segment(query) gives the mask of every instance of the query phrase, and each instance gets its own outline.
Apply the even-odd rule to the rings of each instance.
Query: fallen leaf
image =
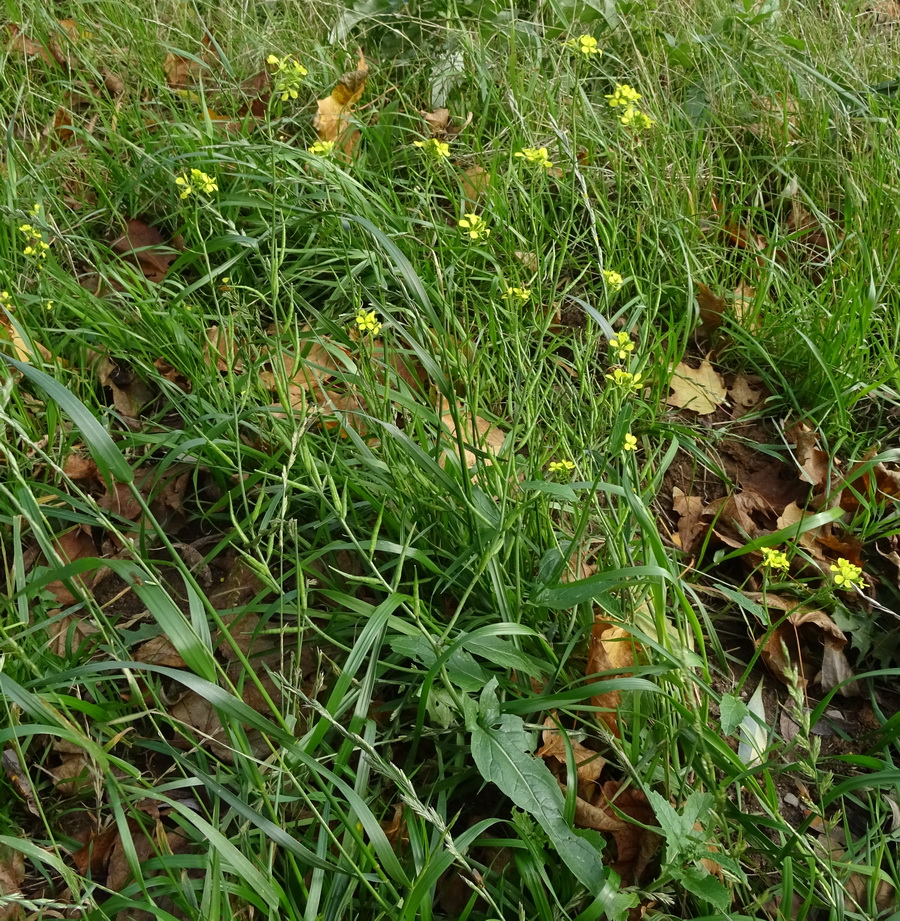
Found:
[[[673,487],[673,511],[679,518],[675,542],[681,549],[688,553],[692,552],[695,540],[700,534],[705,532],[707,525],[702,519],[703,514],[706,504],[703,499],[697,496],[688,496],[678,487]]]
[[[873,0],[868,7],[868,11],[873,17],[876,23],[883,26],[891,26],[896,24],[900,24],[900,2],[897,0]]]
[[[585,672],[588,682],[595,682],[608,672],[621,669],[630,669],[634,663],[634,642],[630,634],[623,628],[609,624],[601,615],[596,615],[592,629],[591,640]],[[597,711],[596,715],[617,738],[620,734],[617,717],[620,700],[620,691],[609,691],[592,696],[591,702],[594,707],[603,708]],[[613,676],[617,678],[630,676],[629,672],[623,671]]]
[[[479,416],[469,415],[460,403],[457,407],[456,415],[463,429],[458,433],[455,415],[441,399],[441,422],[444,428],[443,440],[448,446],[441,455],[440,464],[444,467],[447,455],[459,459],[459,439],[463,441],[463,458],[466,470],[471,470],[477,463],[479,456],[471,447],[490,456],[484,462],[490,464],[490,457],[499,454],[505,442],[506,434],[494,424]]]
[[[59,535],[54,542],[55,551],[62,561],[63,565],[88,557],[95,556],[97,552],[90,530],[85,526],[79,525]],[[75,602],[76,598],[61,580],[54,580],[47,585],[46,590],[52,593],[60,605],[66,605]],[[72,582],[85,588],[84,577],[72,577]],[[57,568],[57,562],[53,561],[48,564],[53,568]]]
[[[706,284],[698,283],[695,297],[699,305],[700,331],[707,334],[721,326],[724,318],[725,298],[715,294]]]
[[[757,291],[742,281],[732,294],[732,306],[736,320],[746,331],[753,331],[760,328],[760,324],[755,315],[754,304]]]
[[[353,130],[350,121],[353,114],[353,106],[361,97],[365,89],[368,72],[368,66],[360,49],[357,69],[342,75],[329,96],[318,100],[318,111],[312,122],[320,140],[334,143],[336,149],[341,151],[348,160],[359,139],[359,130]]]
[[[0,918],[4,921],[17,921],[25,917],[24,906],[16,903],[13,899],[21,893],[21,887],[25,877],[24,857],[21,852],[6,845],[0,845]]]
[[[33,815],[40,815],[35,798],[33,788],[23,768],[16,749],[5,747],[0,758],[2,763],[3,773],[25,803],[27,809]]]
[[[114,360],[106,356],[98,368],[98,376],[100,383],[111,391],[114,406],[121,416],[124,423],[130,428],[137,428],[142,409],[152,401],[156,395],[153,389],[135,373],[128,363],[120,359]]]
[[[671,375],[670,386],[672,392],[667,399],[668,404],[702,415],[710,414],[726,399],[727,393],[722,378],[713,368],[708,360],[703,360],[700,366],[695,369],[683,362],[668,371]]]
[[[99,470],[96,463],[92,457],[79,453],[72,452],[66,459],[63,466],[63,472],[66,476],[75,481],[85,481],[99,478]]]
[[[109,245],[112,250],[137,267],[149,281],[159,283],[164,279],[172,263],[179,254],[166,247],[164,239],[159,230],[137,219],[131,219],[126,222],[126,231]]]
[[[185,663],[183,659],[167,636],[161,635],[141,644],[136,650],[134,655],[135,661],[174,668],[185,668]]]
[[[577,783],[579,796],[589,801],[595,793],[594,786],[599,779],[606,762],[598,753],[588,748],[576,740],[570,740],[576,771]],[[567,775],[567,751],[565,735],[557,729],[557,724],[553,717],[548,717],[545,721],[542,736],[543,744],[535,755],[551,762],[551,769],[556,768],[554,772],[561,782],[565,782]]]
[[[491,173],[487,171],[481,166],[475,165],[464,171],[459,178],[465,202],[470,205],[476,205],[489,186],[492,178]]]
[[[820,492],[829,480],[831,467],[828,454],[818,447],[818,434],[800,421],[785,432],[785,437],[794,450],[795,459],[800,469],[800,480],[811,484],[816,492]]]
[[[739,418],[745,415],[761,402],[767,394],[765,386],[760,378],[754,375],[747,375],[742,372],[736,375],[731,385],[728,389],[728,393],[734,408],[734,418]]]
[[[199,56],[178,54],[171,52],[166,55],[163,64],[163,68],[168,86],[173,89],[187,90],[197,86],[201,81],[204,71],[209,69],[211,64],[218,61],[219,57],[210,35],[206,33],[201,41],[201,51]]]
[[[59,34],[50,34],[46,47],[28,38],[17,24],[9,23],[6,28],[10,36],[8,49],[11,54],[20,54],[26,57],[39,57],[45,62],[52,65],[56,64],[62,66],[68,63],[68,54],[59,43],[63,34],[68,42],[75,43],[79,40],[81,34],[76,22],[70,19],[64,19],[57,22],[59,29]]]
[[[328,384],[346,371],[335,356],[335,351],[341,354],[350,355],[346,350],[330,343],[331,349],[323,342],[310,338],[305,341],[298,356],[283,354],[269,358],[269,364],[279,363],[281,367],[278,372],[271,370],[262,371],[259,375],[260,383],[268,390],[277,392],[282,382],[286,383],[288,400],[292,408],[305,411],[311,396],[318,404],[326,403],[328,398]],[[334,405],[328,409],[334,410]]]
[[[203,355],[208,365],[215,364],[216,370],[223,373],[233,373],[240,374],[244,370],[242,360],[236,356],[236,346],[232,329],[223,329],[218,326],[213,326],[206,329],[206,341],[203,345]]]

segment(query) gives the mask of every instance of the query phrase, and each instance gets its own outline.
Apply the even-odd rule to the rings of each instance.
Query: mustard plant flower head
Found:
[[[299,96],[299,91],[303,83],[303,79],[308,73],[307,69],[300,64],[292,55],[281,58],[271,53],[267,59],[267,63],[276,68],[274,84],[275,94],[280,95],[282,102],[291,99],[296,100]]]
[[[768,547],[762,547],[761,551],[763,559],[762,564],[765,568],[784,571],[788,571],[790,567],[790,562],[787,556],[784,552]]]
[[[636,450],[637,446],[637,438],[630,432],[625,434],[624,438],[623,451],[628,452],[632,452]]]
[[[335,145],[335,141],[323,141],[319,140],[307,148],[308,153],[318,156],[325,157],[330,155],[333,151]]]
[[[614,369],[611,374],[604,375],[605,377],[619,387],[626,390],[636,390],[640,388],[642,384],[642,375],[640,372],[632,374],[633,373],[620,369]]]
[[[564,42],[566,46],[580,53],[586,57],[593,55],[602,55],[603,51],[599,48],[597,39],[588,33],[582,35]]]
[[[26,237],[27,242],[23,250],[24,256],[32,256],[39,259],[45,259],[50,246],[44,239],[42,232],[37,228],[29,224],[21,224],[18,229]]]
[[[619,106],[626,107],[633,107],[643,97],[636,90],[629,85],[616,83],[613,94],[606,94],[605,97],[608,101],[609,106],[614,108]]]
[[[865,583],[862,577],[862,568],[851,563],[846,558],[838,558],[836,565],[830,565],[830,569],[834,574],[833,578],[836,585],[843,588],[864,587]]]
[[[565,459],[551,462],[548,466],[548,472],[553,475],[560,474],[571,474],[575,469],[575,464],[570,460]]]
[[[490,236],[491,231],[484,219],[478,215],[473,213],[466,213],[463,219],[459,220],[458,225],[463,231],[465,236],[472,240],[486,239]]]
[[[626,331],[622,330],[617,333],[613,339],[608,340],[610,345],[620,361],[624,361],[629,357],[629,353],[634,351],[635,345]]]
[[[524,148],[514,154],[516,158],[520,158],[528,162],[547,169],[552,168],[553,164],[549,157],[548,150],[545,146],[540,148]]]
[[[382,324],[378,321],[375,310],[367,311],[361,308],[357,312],[355,320],[359,332],[370,334],[374,337],[378,335],[382,328]]]
[[[523,303],[529,300],[532,291],[526,287],[514,287],[508,286],[505,293],[502,295],[502,299],[508,301],[518,300]]]
[[[44,301],[44,308],[48,311],[52,311],[56,302],[53,299]]]
[[[606,283],[614,292],[620,290],[624,282],[624,278],[621,274],[612,270],[603,270],[603,276]]]
[[[450,154],[449,144],[433,138],[426,141],[413,141],[414,146],[422,149],[424,153],[436,160],[441,160],[449,158]]]
[[[0,293],[0,306],[8,308],[12,306],[12,298],[8,291],[2,290]]]
[[[42,207],[40,203],[36,203],[28,210],[31,215],[36,217],[40,215]]]
[[[189,173],[184,173],[175,179],[175,184],[181,188],[180,198],[183,200],[188,198],[192,194],[203,193],[208,195],[218,190],[218,186],[215,178],[201,170],[197,169],[191,169]]]
[[[636,107],[632,106],[628,106],[619,118],[619,120],[623,126],[631,128],[637,131],[649,129],[655,123],[653,119],[644,112]]]

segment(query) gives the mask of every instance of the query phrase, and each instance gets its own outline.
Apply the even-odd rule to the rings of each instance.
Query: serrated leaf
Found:
[[[681,875],[680,882],[686,890],[699,898],[711,904],[724,913],[731,904],[732,896],[727,887],[714,876],[709,874],[702,874],[698,871],[691,869],[685,869]]]
[[[723,735],[728,736],[732,734],[740,723],[743,721],[749,712],[747,705],[736,695],[728,694],[724,694],[720,703],[720,722]]]

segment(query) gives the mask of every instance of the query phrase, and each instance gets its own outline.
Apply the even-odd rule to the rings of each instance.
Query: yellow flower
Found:
[[[45,310],[50,311],[52,310],[55,304],[55,300],[46,300],[44,305]]]
[[[862,577],[862,568],[851,563],[846,558],[838,558],[837,565],[831,565],[830,569],[834,574],[834,581],[839,587],[848,588],[856,587],[860,588],[864,587],[865,583]]]
[[[41,211],[41,203],[35,203],[28,212],[34,216],[39,216]]]
[[[426,153],[437,160],[449,158],[449,144],[433,138],[426,141],[417,141],[413,142],[414,146],[422,149]]]
[[[608,341],[610,345],[616,353],[619,360],[624,361],[628,358],[629,354],[634,351],[635,345],[626,331],[623,330],[616,333],[615,338]]]
[[[27,256],[34,256],[40,259],[46,258],[47,251],[50,249],[50,245],[43,239],[43,235],[41,231],[35,227],[29,224],[22,224],[18,229],[24,234],[28,241],[23,250],[23,254]]]
[[[613,93],[604,96],[609,102],[609,106],[614,108],[618,106],[629,107],[633,107],[643,96],[627,84],[617,84]]]
[[[201,191],[207,195],[219,190],[215,178],[201,170],[191,168],[189,177],[187,173],[185,173],[175,179],[175,184],[182,188],[180,199],[187,199],[190,195]]]
[[[327,156],[332,153],[335,143],[334,141],[320,141],[322,140],[316,142],[308,148],[308,153],[319,156]]]
[[[517,299],[524,303],[530,298],[531,292],[529,288],[523,287],[506,287],[506,293],[502,295],[502,299],[507,301]]]
[[[515,157],[524,159],[528,162],[534,163],[538,166],[548,169],[552,168],[553,165],[548,156],[548,150],[545,146],[540,148],[525,148],[515,153]]]
[[[613,291],[617,291],[621,289],[624,279],[622,275],[612,270],[603,270],[603,276],[606,283]]]
[[[642,384],[642,375],[640,372],[633,374],[627,371],[620,369],[614,369],[611,373],[604,376],[622,389],[639,389]]]
[[[597,39],[588,34],[584,34],[576,38],[573,38],[564,43],[566,46],[571,48],[586,56],[595,55],[602,55],[602,51],[598,46]]]
[[[620,117],[619,120],[623,126],[632,128],[636,130],[649,129],[654,124],[654,120],[641,110],[633,106],[628,106]]]
[[[271,53],[267,58],[267,63],[276,68],[274,84],[274,92],[281,96],[282,102],[291,99],[297,100],[303,83],[303,79],[308,73],[307,69],[294,59],[292,55],[282,58]]]
[[[8,291],[2,290],[0,293],[0,306],[10,308],[8,307],[12,307],[12,300],[11,296]]]
[[[762,563],[766,568],[788,571],[790,567],[790,563],[786,554],[782,552],[769,547],[762,547],[761,551],[763,559]]]
[[[628,452],[635,451],[637,446],[637,437],[630,433],[626,433],[624,437],[623,451]]]
[[[571,460],[563,459],[563,460],[551,462],[548,466],[548,472],[551,474],[571,474],[575,469],[575,465]]]
[[[458,225],[464,231],[464,235],[468,237],[472,240],[487,239],[492,231],[488,228],[485,220],[476,214],[472,213],[467,213],[463,219],[459,220]]]
[[[373,336],[377,336],[382,328],[382,324],[377,320],[375,310],[367,311],[361,308],[357,312],[355,320],[359,331],[362,333],[369,333]]]

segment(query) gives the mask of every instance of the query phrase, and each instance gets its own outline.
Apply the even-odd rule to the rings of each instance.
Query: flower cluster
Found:
[[[584,34],[565,42],[566,47],[569,47],[587,57],[594,55],[602,55],[602,51],[598,46],[598,42],[596,38],[588,34]]]
[[[616,385],[624,390],[638,390],[642,386],[643,378],[641,372],[633,373],[620,369],[613,369],[612,373],[604,376]]]
[[[571,460],[563,459],[564,460],[554,461],[549,464],[547,469],[550,474],[571,474],[575,469],[575,465]]]
[[[310,154],[323,157],[328,156],[332,153],[335,145],[335,141],[326,141],[318,140],[307,149]]]
[[[458,225],[463,231],[465,236],[472,240],[486,239],[490,236],[491,231],[484,219],[478,215],[473,213],[467,213],[463,219],[459,220]]]
[[[603,270],[603,274],[604,280],[611,290],[615,292],[621,289],[624,282],[623,276],[619,273],[612,270]]]
[[[859,588],[864,587],[865,583],[862,577],[862,568],[851,563],[846,558],[838,558],[837,565],[831,564],[830,569],[834,574],[834,581],[839,587],[849,589],[854,587]]]
[[[629,85],[617,83],[613,93],[605,96],[610,107],[615,108],[620,107],[624,110],[618,118],[622,125],[637,130],[650,128],[655,122],[648,115],[639,108],[637,104],[643,96]]]
[[[609,343],[620,361],[624,361],[628,358],[630,353],[634,351],[635,345],[626,331],[622,330],[615,334],[615,338],[609,340]]]
[[[0,307],[8,308],[12,308],[12,298],[8,291],[2,290],[0,293]]]
[[[189,174],[185,173],[179,176],[175,180],[175,184],[181,188],[180,199],[186,199],[192,194],[199,193],[203,193],[208,195],[218,190],[218,186],[215,178],[201,170],[197,169],[191,169]]]
[[[623,451],[628,452],[635,451],[637,447],[637,438],[630,432],[625,434],[624,438]]]
[[[762,547],[761,551],[763,559],[762,563],[764,567],[775,570],[788,571],[790,567],[790,562],[787,556],[784,552],[768,547]]]
[[[531,293],[530,289],[525,287],[514,287],[508,286],[505,293],[502,295],[502,299],[508,301],[516,299],[523,303],[530,299]]]
[[[373,337],[378,335],[382,329],[382,325],[377,319],[375,310],[367,311],[361,308],[357,312],[355,320],[359,333],[370,333]]]
[[[552,168],[553,164],[548,155],[548,150],[545,146],[538,148],[525,148],[515,153],[515,157],[523,159],[529,163],[533,163],[540,167],[548,169]]]
[[[414,141],[413,144],[435,160],[441,160],[449,158],[450,154],[449,144],[433,138],[426,141]]]
[[[47,252],[51,246],[44,240],[42,231],[30,224],[21,224],[18,229],[26,238],[27,242],[23,250],[23,254],[27,256],[32,256],[41,259],[46,258]]]
[[[282,58],[272,54],[267,57],[267,63],[276,68],[274,76],[274,89],[276,94],[280,95],[283,102],[289,99],[297,100],[299,96],[299,91],[303,83],[303,79],[308,73],[307,69],[300,64],[292,55]]]

